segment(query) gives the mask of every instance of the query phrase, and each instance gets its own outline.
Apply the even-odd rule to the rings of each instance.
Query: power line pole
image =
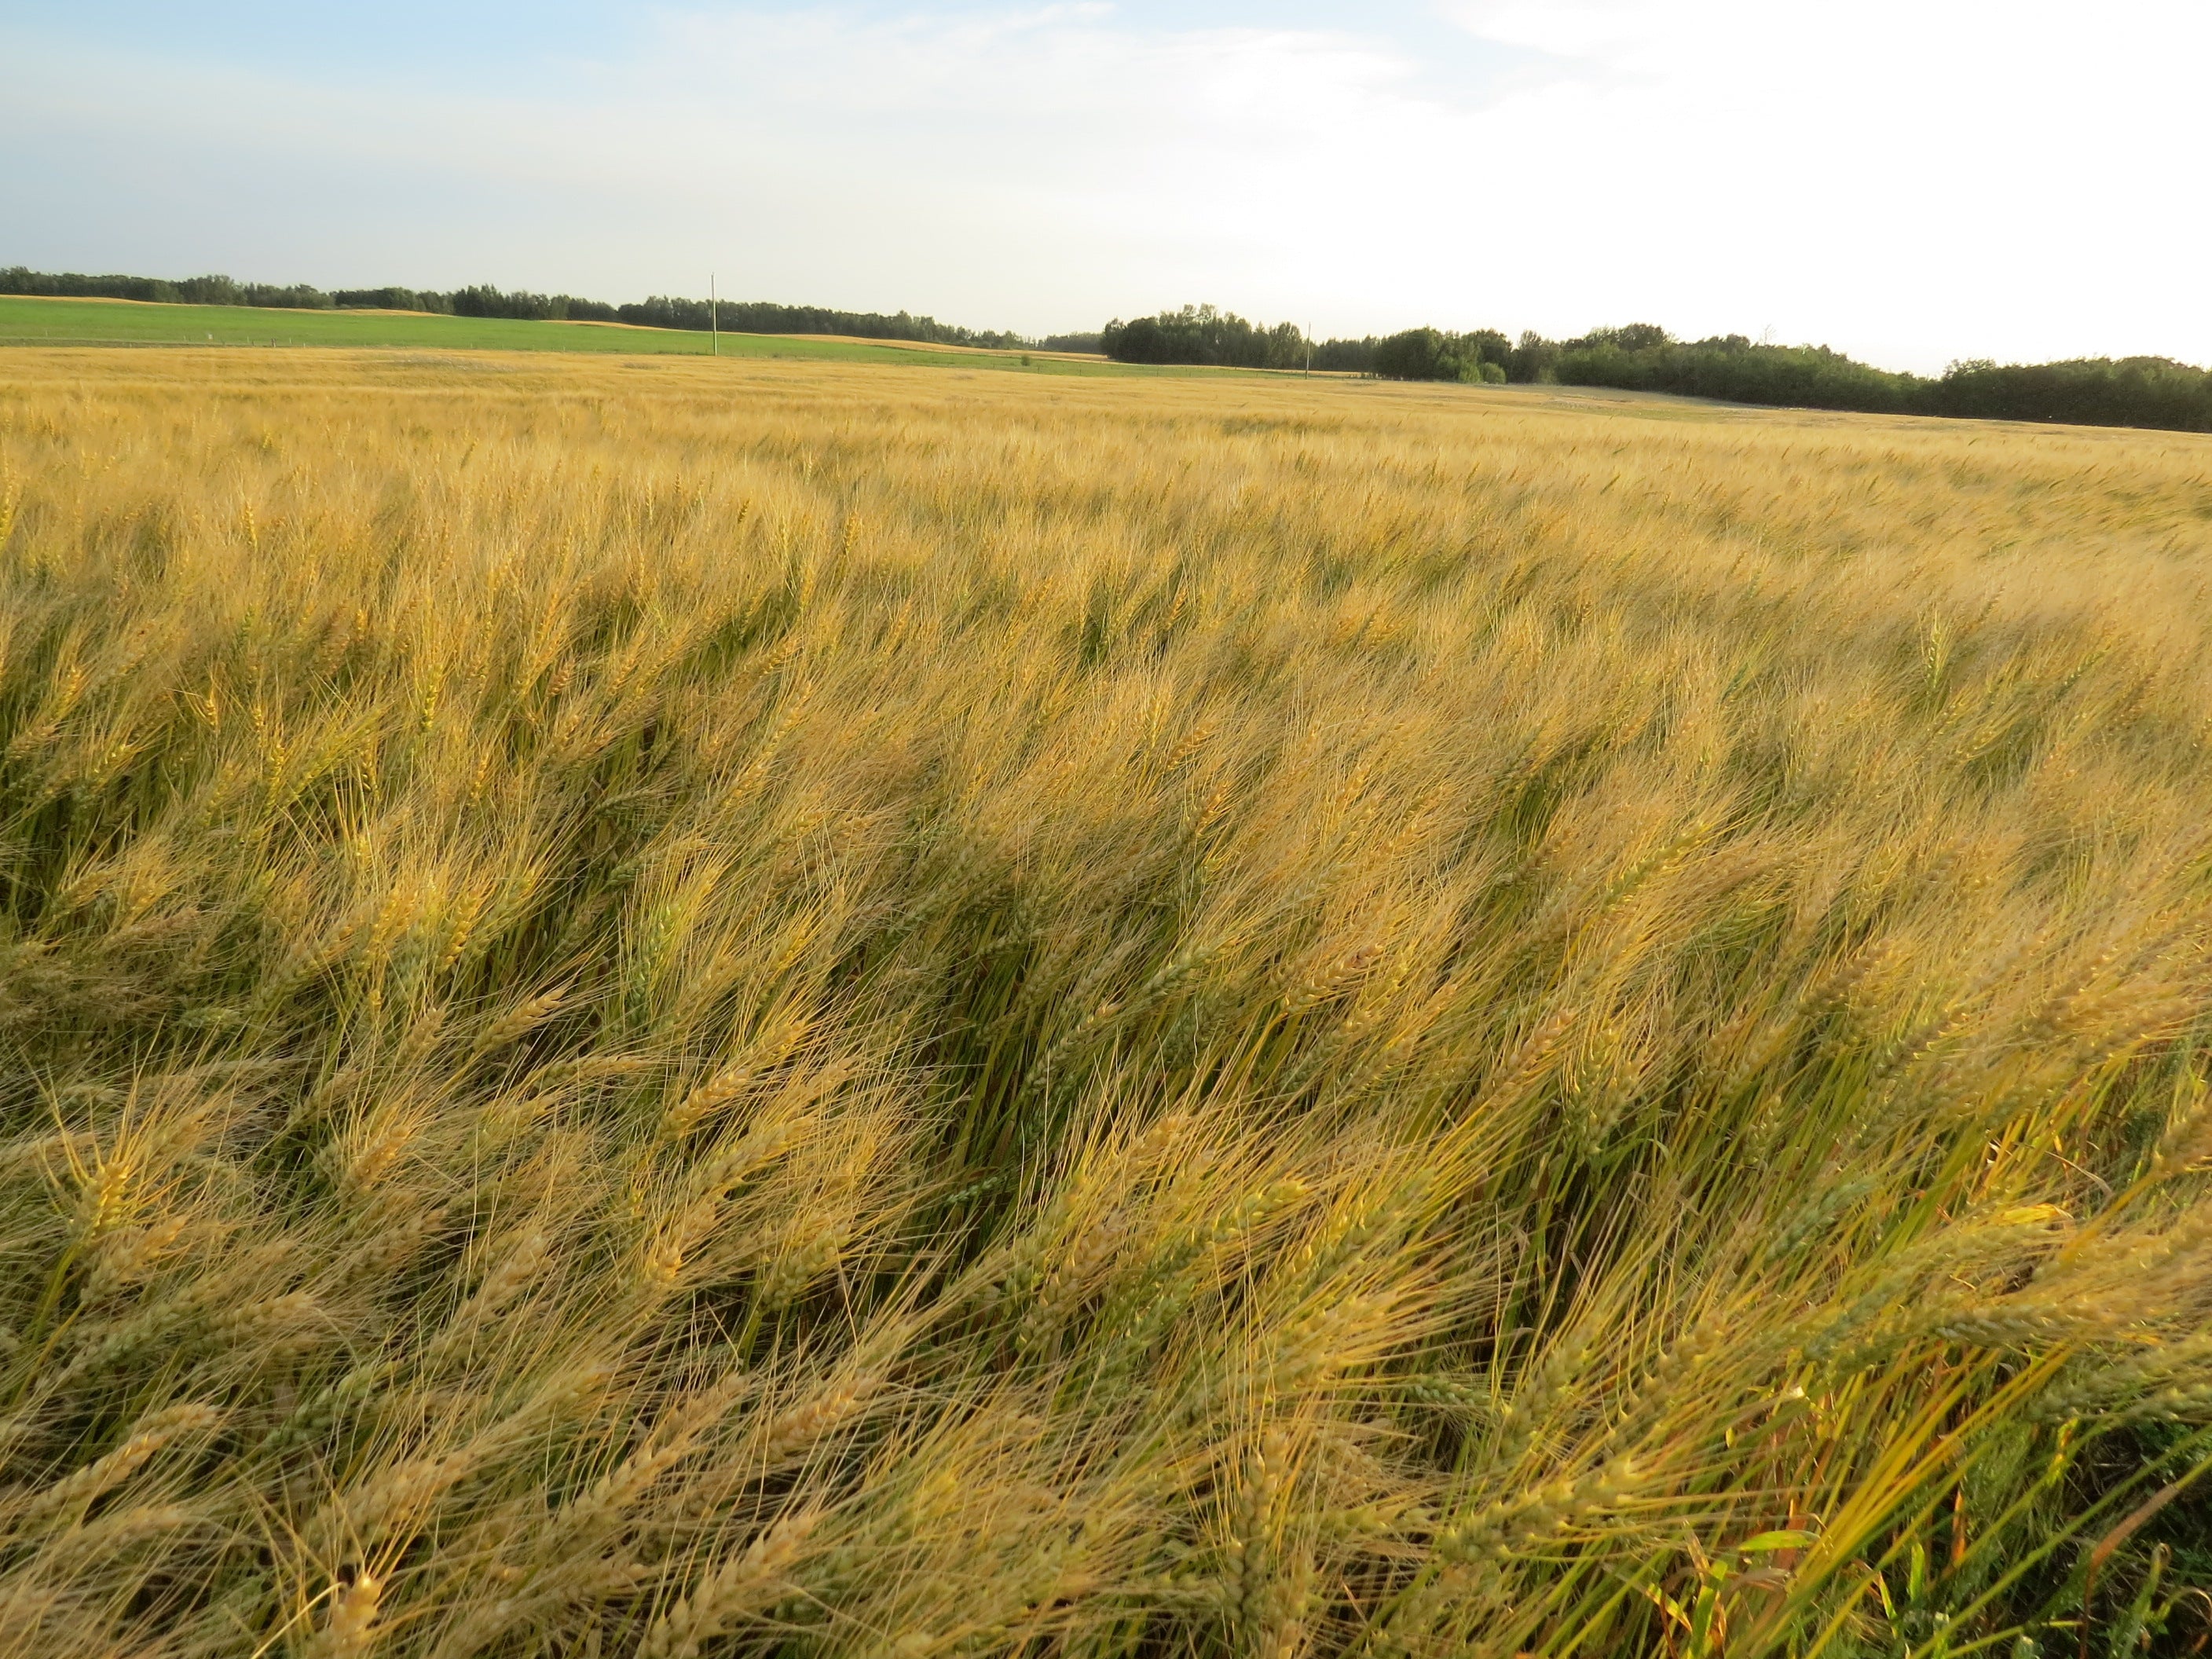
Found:
[[[719,358],[718,295],[715,274],[710,272],[710,329],[713,339],[712,355]]]

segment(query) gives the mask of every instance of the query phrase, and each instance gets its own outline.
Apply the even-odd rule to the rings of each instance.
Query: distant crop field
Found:
[[[2212,1599],[2212,441],[1345,382],[911,374],[878,362],[29,349],[0,357],[0,1647],[40,1656],[2003,1656],[2196,1652]]]
[[[582,323],[526,321],[374,312],[294,310],[0,296],[0,344],[192,344],[337,347],[708,356],[712,337],[692,331]],[[723,333],[719,353],[725,358],[770,358],[1015,370],[1060,374],[1162,373],[1063,355],[974,350],[821,337]]]

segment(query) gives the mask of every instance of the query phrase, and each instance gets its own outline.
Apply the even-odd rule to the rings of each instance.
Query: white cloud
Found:
[[[1442,8],[1445,15],[1470,32],[1488,39],[1563,56],[1577,57],[1650,41],[1666,27],[1657,7],[1634,0],[1458,0]]]
[[[2154,349],[2212,359],[2200,277],[2212,248],[2201,208],[2206,157],[2195,80],[2212,54],[2212,7],[2111,0],[2095,13],[2035,0],[1865,0],[1853,5],[1724,0],[1457,0],[1448,14],[1468,35],[1544,55],[1478,96],[1446,97],[1401,40],[1356,30],[1146,26],[1095,3],[869,18],[836,10],[666,13],[637,52],[495,100],[368,76],[306,79],[135,58],[113,46],[0,51],[0,137],[42,164],[0,184],[0,212],[45,246],[140,268],[220,264],[256,275],[440,283],[482,279],[614,295],[699,289],[714,268],[726,292],[922,310],[991,326],[1067,327],[1194,298],[1352,332],[1431,321],[1563,331],[1645,317],[1689,332],[1765,329],[1927,368],[1949,356]]]
[[[1499,0],[1456,9],[1465,27],[1563,53],[1551,80],[1498,112],[1498,126],[1546,136],[1522,173],[1531,189],[1604,204],[1632,193],[1620,237],[1560,226],[1583,258],[1642,248],[1664,267],[1613,304],[1717,328],[1723,313],[1754,331],[1764,323],[1926,367],[1957,355],[2045,356],[2069,351],[2162,350],[2212,358],[2212,325],[2197,297],[2212,242],[2202,210],[2208,146],[2200,112],[2202,66],[2212,58],[2212,8],[2112,0],[2096,9],[2027,0],[1862,0],[1850,6],[1693,0],[1542,4]]]

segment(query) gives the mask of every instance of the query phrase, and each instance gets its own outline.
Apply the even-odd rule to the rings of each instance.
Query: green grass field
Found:
[[[580,323],[527,321],[374,312],[319,311],[0,296],[0,343],[205,344],[597,352],[630,355],[708,355],[710,337],[693,331]],[[1133,368],[1098,359],[860,342],[839,338],[723,333],[720,349],[725,356],[805,359],[1079,374],[1184,372]]]

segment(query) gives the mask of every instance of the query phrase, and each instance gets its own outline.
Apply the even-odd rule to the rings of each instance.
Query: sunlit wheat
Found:
[[[1073,380],[823,365],[11,353],[0,374],[0,1650],[28,1655],[704,1656],[1960,1655],[2205,1629],[2212,1508],[2181,1480],[2211,1452],[2212,444],[2192,437],[1732,411],[1557,394],[1250,380]]]

